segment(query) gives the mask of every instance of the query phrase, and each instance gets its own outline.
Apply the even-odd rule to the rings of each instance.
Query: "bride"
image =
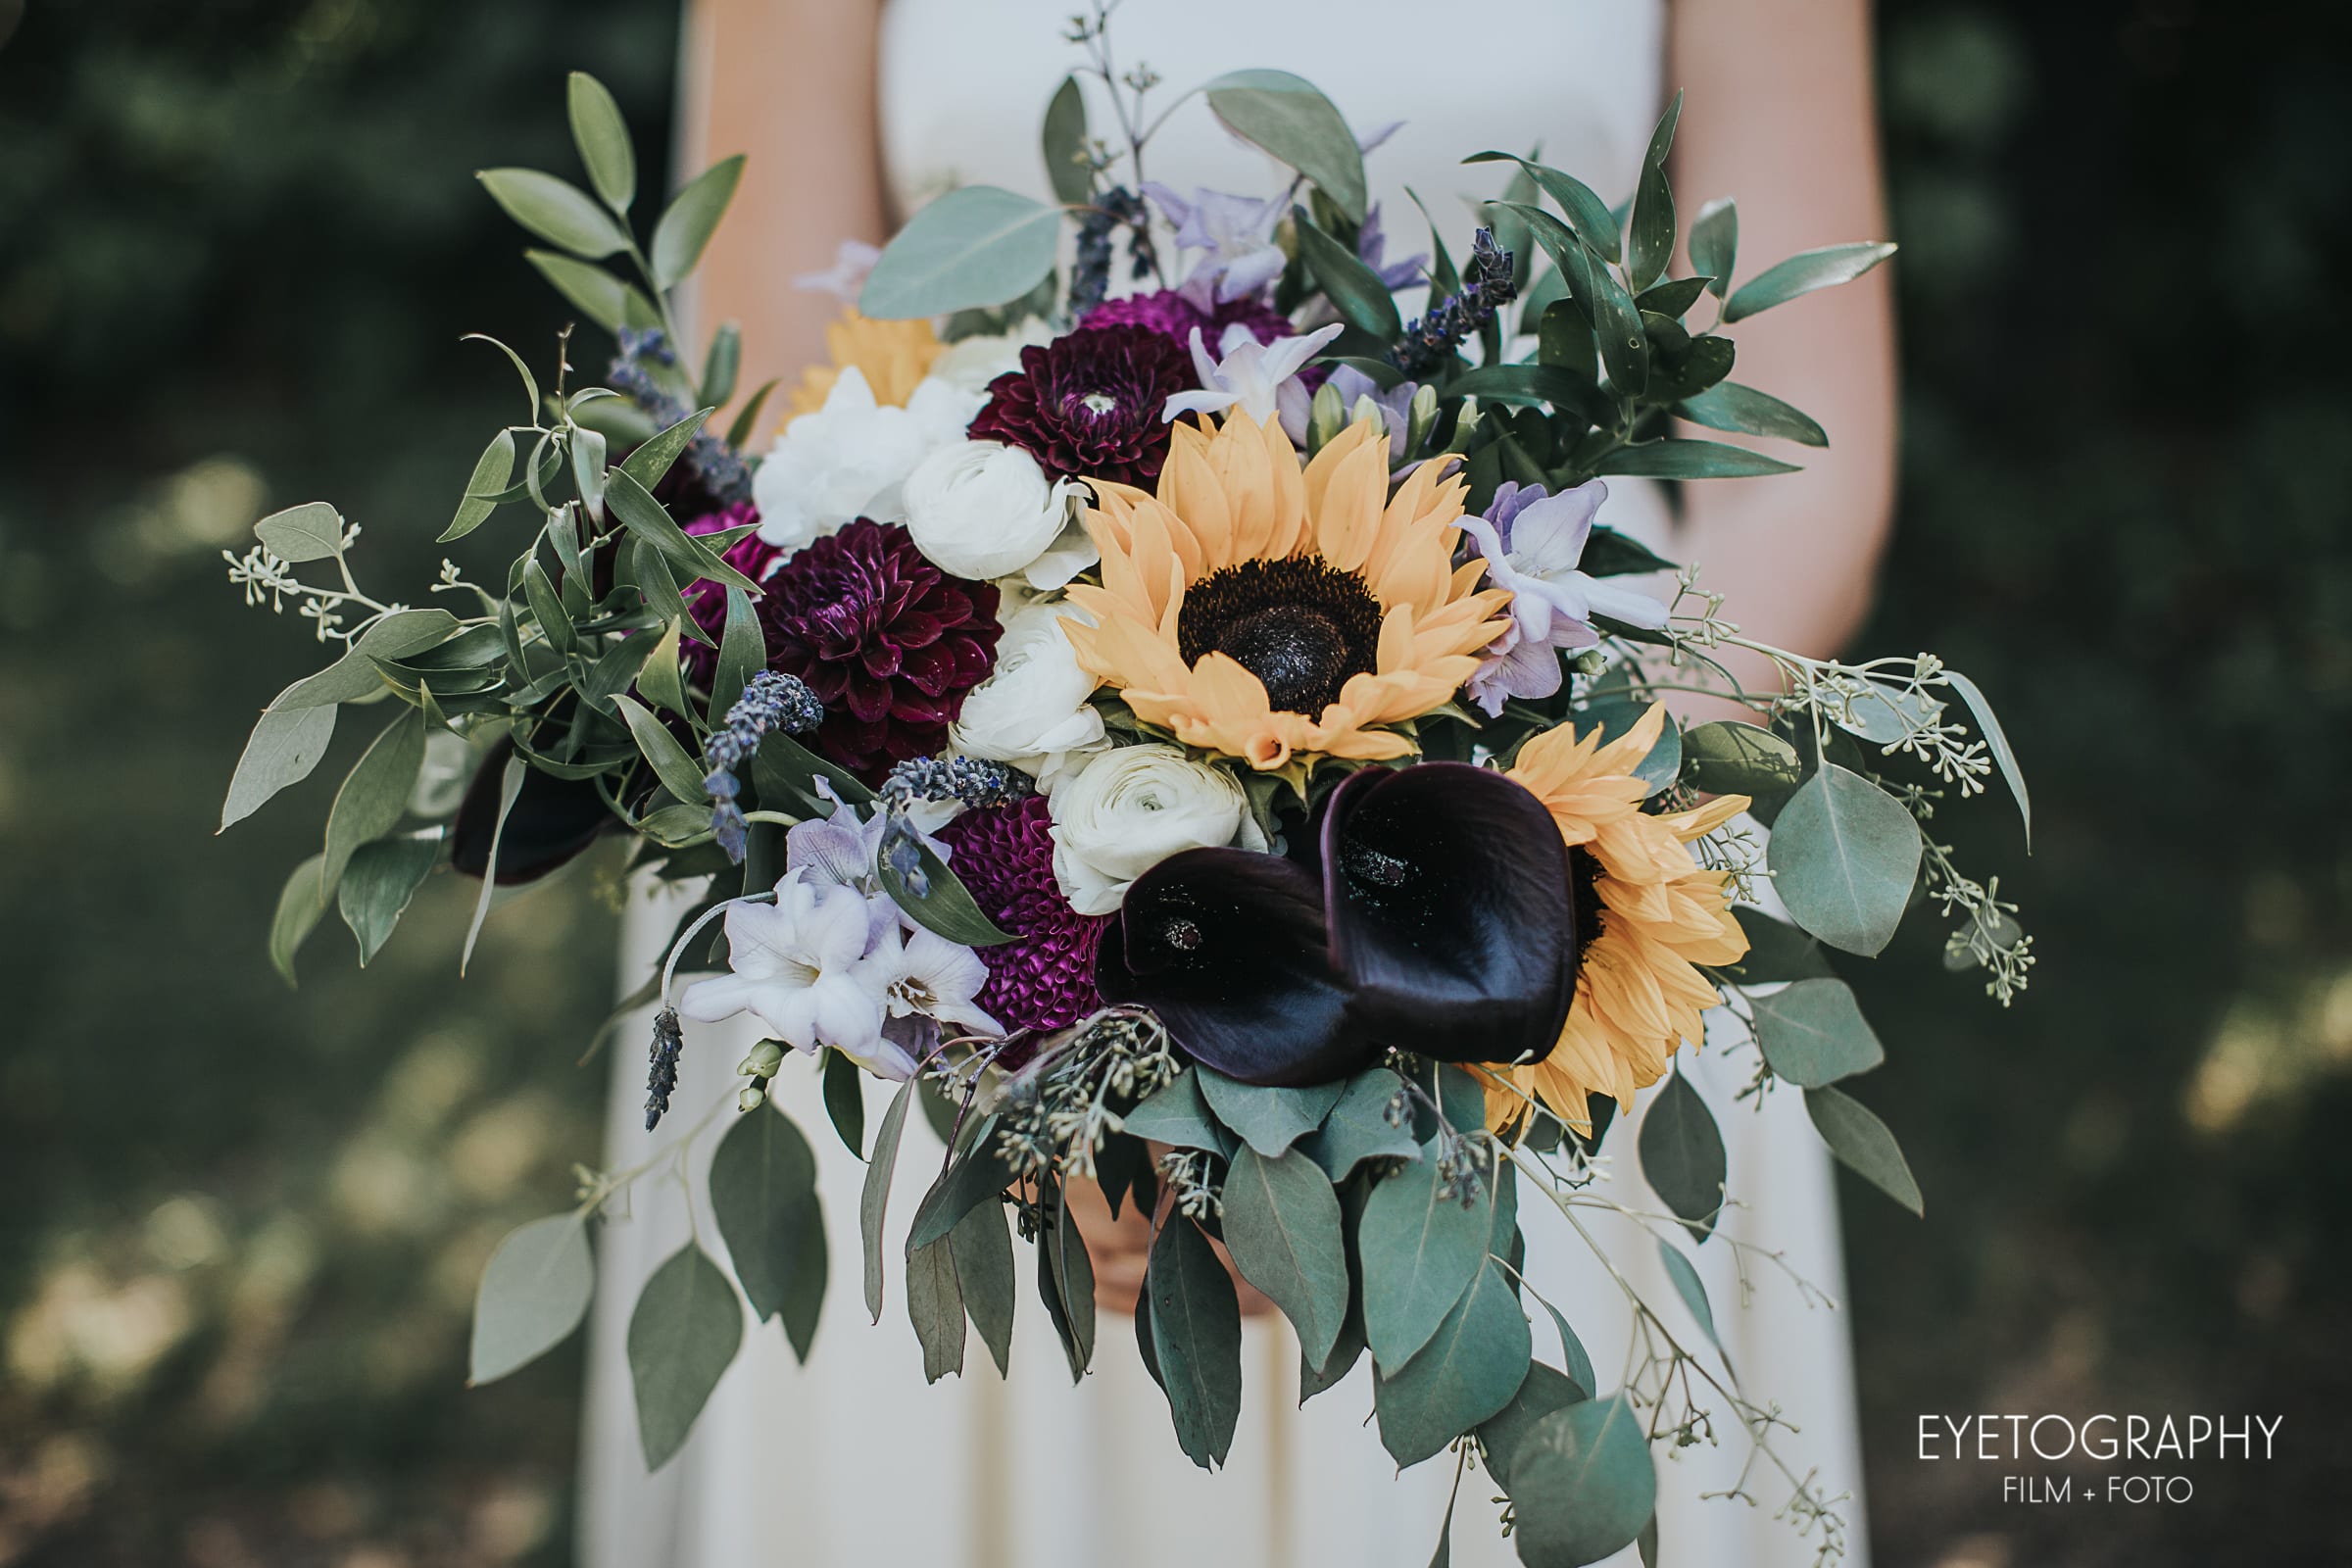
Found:
[[[977,1353],[961,1378],[928,1388],[895,1277],[880,1328],[866,1323],[856,1268],[860,1164],[831,1132],[812,1072],[774,1084],[818,1152],[834,1263],[817,1354],[801,1366],[777,1327],[757,1325],[678,1458],[649,1478],[638,1447],[622,1344],[637,1286],[694,1221],[675,1190],[648,1194],[602,1237],[580,1511],[583,1560],[597,1568],[920,1564],[927,1568],[1215,1562],[1232,1567],[1429,1562],[1453,1474],[1441,1460],[1397,1475],[1371,1430],[1368,1367],[1301,1409],[1294,1407],[1298,1350],[1278,1313],[1247,1324],[1248,1403],[1224,1473],[1191,1467],[1118,1317],[1106,1317],[1093,1373],[1072,1389],[1042,1310],[1018,1317],[1010,1384]],[[1456,9],[1390,0],[1126,0],[1110,26],[1122,67],[1149,64],[1164,97],[1236,67],[1291,69],[1328,92],[1359,131],[1409,117],[1366,163],[1395,254],[1426,248],[1407,186],[1450,231],[1470,221],[1459,196],[1495,194],[1493,171],[1455,162],[1482,147],[1535,148],[1617,200],[1628,193],[1653,121],[1674,86],[1689,91],[1672,172],[1689,205],[1727,193],[1740,199],[1741,255],[1761,260],[1882,230],[1866,0],[1494,0]],[[1079,57],[1063,41],[1072,0],[693,0],[685,24],[682,167],[739,150],[753,154],[738,198],[704,266],[700,315],[744,323],[746,386],[816,362],[836,301],[791,281],[825,270],[842,238],[878,241],[913,205],[960,182],[1049,193],[1034,131],[1046,101]],[[1817,415],[1838,443],[1797,476],[1690,486],[1675,514],[1654,484],[1613,480],[1606,519],[1705,569],[1752,635],[1798,651],[1830,653],[1864,612],[1890,504],[1894,386],[1889,306],[1881,274],[1741,328],[1740,374]],[[1779,1446],[1841,1503],[1849,1564],[1866,1562],[1850,1353],[1842,1318],[1776,1271],[1742,1286],[1723,1247],[1704,1259],[1723,1333],[1730,1354],[1799,1430]],[[1685,1059],[1731,1144],[1727,1231],[1775,1253],[1831,1298],[1844,1293],[1828,1159],[1794,1097],[1735,1102],[1746,1072],[1714,1043]],[[1774,1518],[1788,1490],[1777,1474],[1746,1479],[1753,1501],[1699,1498],[1739,1485],[1746,1443],[1727,1415],[1720,1444],[1661,1458],[1659,1560],[1686,1568],[1812,1563],[1822,1537]],[[1606,1362],[1631,1331],[1618,1292],[1556,1213],[1525,1211],[1530,1274]],[[1151,144],[1152,176],[1178,189],[1257,190],[1270,171],[1195,105],[1178,111]],[[1489,1479],[1472,1472],[1454,1508],[1452,1562],[1507,1564]],[[609,1163],[642,1157],[640,1063],[616,1051]],[[679,1092],[694,1101],[719,1096],[750,1037],[690,1052]],[[909,1214],[937,1165],[936,1140],[910,1126],[891,1211]],[[1106,1224],[1091,1237],[1107,1299],[1141,1276],[1131,1242]],[[1671,1298],[1637,1231],[1600,1238],[1652,1301]],[[628,938],[631,976],[668,932],[675,912],[639,900]],[[1639,1190],[1626,1128],[1610,1139],[1618,1186]]]

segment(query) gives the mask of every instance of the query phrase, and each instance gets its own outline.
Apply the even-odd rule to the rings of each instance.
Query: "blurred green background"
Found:
[[[512,412],[509,372],[459,333],[480,327],[545,353],[562,317],[469,172],[492,162],[564,168],[562,72],[593,70],[644,131],[668,123],[675,14],[621,1],[0,0],[0,979],[11,1014],[0,1079],[0,1564],[552,1564],[567,1561],[577,1350],[480,1393],[461,1386],[470,1287],[502,1229],[564,1200],[570,1161],[596,1154],[603,1073],[574,1069],[612,979],[613,872],[597,863],[495,916],[472,980],[451,987],[466,890],[437,883],[365,978],[330,919],[287,993],[261,956],[267,918],[364,726],[290,799],[215,842],[218,802],[254,708],[316,655],[299,622],[243,609],[218,559],[270,507],[330,495],[364,527],[371,581],[420,583],[482,429]],[[1941,650],[1996,696],[2036,791],[2034,858],[1997,804],[1950,824],[1970,866],[2003,865],[2043,958],[2036,990],[2007,1015],[1941,971],[1930,931],[1855,976],[1893,1058],[1862,1091],[1900,1132],[1931,1200],[1925,1225],[1858,1188],[1846,1194],[1877,1560],[1900,1568],[2345,1562],[2352,1546],[2339,1491],[2352,1384],[2351,1170],[2338,1129],[2352,1108],[2352,847],[2334,816],[2352,752],[2352,397],[2344,386],[2347,97],[2289,11],[2169,0],[2065,7],[1923,1],[1884,8],[1882,68],[1906,352],[1904,510],[1869,651]],[[2276,1461],[2196,1467],[2193,1506],[2004,1508],[1984,1468],[1910,1459],[1924,1411],[2284,1412]]]

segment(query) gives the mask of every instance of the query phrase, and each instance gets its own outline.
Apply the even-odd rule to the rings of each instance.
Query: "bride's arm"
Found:
[[[829,270],[841,239],[882,240],[884,220],[876,93],[879,4],[872,0],[690,0],[686,14],[681,89],[682,168],[691,172],[736,152],[750,155],[741,185],[700,270],[692,312],[704,328],[731,318],[743,325],[744,359],[738,384],[748,391],[774,375],[788,378],[823,356],[822,328],[841,307],[831,295],[793,288],[794,276]]]
[[[1733,596],[1725,613],[1756,639],[1818,657],[1833,654],[1855,632],[1869,607],[1876,565],[1888,528],[1895,472],[1895,369],[1889,280],[1885,270],[1738,323],[1735,379],[1784,399],[1820,420],[1833,444],[1824,451],[1693,429],[1687,434],[1748,443],[1806,466],[1800,474],[1688,484],[1681,558],[1704,563],[1702,583]],[[1673,155],[1673,183],[1685,222],[1706,199],[1735,194],[1740,202],[1739,277],[1746,278],[1795,251],[1838,242],[1885,238],[1867,0],[1681,0],[1672,7],[1669,83],[1689,93]]]

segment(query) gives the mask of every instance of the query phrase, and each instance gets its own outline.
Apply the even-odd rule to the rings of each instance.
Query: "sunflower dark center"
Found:
[[[1572,932],[1578,945],[1588,944],[1598,938],[1603,903],[1596,886],[1600,871],[1599,863],[1588,850],[1580,846],[1571,846],[1568,850],[1571,895]]]
[[[1219,569],[1187,589],[1178,623],[1179,651],[1188,666],[1213,651],[1228,655],[1260,678],[1273,709],[1318,716],[1351,675],[1375,669],[1382,609],[1359,574],[1339,569],[1313,556],[1250,562]]]

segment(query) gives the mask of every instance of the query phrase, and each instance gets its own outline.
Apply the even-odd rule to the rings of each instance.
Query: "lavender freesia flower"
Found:
[[[1497,714],[1510,698],[1544,698],[1558,692],[1563,678],[1559,651],[1593,646],[1600,639],[1592,617],[1596,614],[1651,630],[1667,624],[1667,610],[1653,598],[1592,576],[1578,567],[1597,512],[1607,496],[1605,484],[1597,478],[1563,494],[1550,495],[1542,487],[1502,483],[1484,516],[1463,518],[1461,525],[1488,563],[1488,582],[1512,591],[1510,629],[1491,645],[1466,690],[1489,715]]]
[[[1246,325],[1238,323],[1226,327],[1220,346],[1221,359],[1211,360],[1197,326],[1190,334],[1191,355],[1203,390],[1173,393],[1164,405],[1163,419],[1172,420],[1184,413],[1216,413],[1238,407],[1261,422],[1279,414],[1282,391],[1316,353],[1344,330],[1338,322],[1301,336],[1281,338],[1270,344],[1261,344]]]
[[[1148,180],[1143,188],[1176,225],[1178,247],[1204,252],[1178,289],[1201,311],[1261,291],[1282,273],[1288,259],[1272,237],[1284,210],[1283,198],[1254,199],[1197,188],[1189,200],[1164,184]]]
[[[1348,365],[1333,367],[1327,383],[1335,389],[1347,409],[1353,411],[1360,399],[1369,398],[1380,413],[1390,443],[1392,470],[1404,461],[1412,402],[1420,383],[1407,380],[1384,391],[1372,378]],[[1295,379],[1279,389],[1278,401],[1284,429],[1296,446],[1305,447],[1312,400]]]
[[[1394,291],[1412,285],[1425,275],[1428,259],[1427,253],[1416,253],[1394,263],[1385,262],[1386,236],[1383,228],[1381,207],[1373,204],[1357,235],[1357,255],[1389,290]]]

